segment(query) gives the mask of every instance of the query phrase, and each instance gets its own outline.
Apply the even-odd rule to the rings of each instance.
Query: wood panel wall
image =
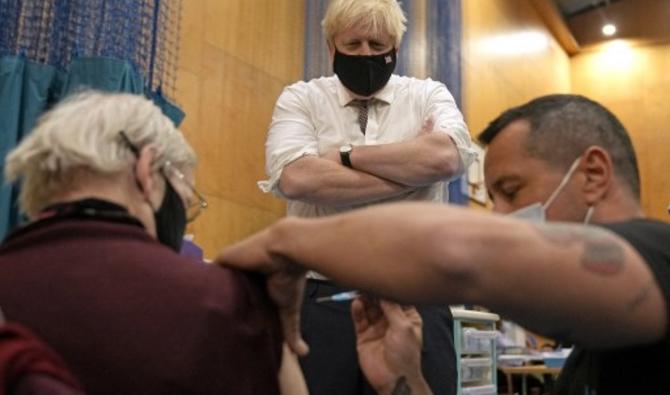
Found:
[[[552,93],[565,93],[570,91],[570,65],[569,58],[552,35],[529,0],[463,0],[463,45],[462,50],[463,84],[463,108],[471,133],[475,137],[487,126],[489,122],[509,107],[521,104],[537,96]]]
[[[199,156],[196,184],[210,202],[210,207],[189,229],[208,257],[213,257],[220,248],[261,229],[284,215],[285,205],[278,199],[261,193],[256,186],[256,181],[264,178],[264,141],[274,103],[283,86],[302,78],[304,35],[304,2],[296,0],[201,0],[183,2],[182,34],[177,84],[177,101],[187,114],[182,129]],[[531,5],[531,0],[463,0],[463,43],[464,113],[474,135],[503,110],[540,94],[569,90],[569,62]],[[548,46],[533,53],[502,54],[488,51],[480,45],[484,40],[528,31],[537,32],[547,39]]]
[[[648,216],[667,221],[669,217],[666,210],[670,201],[670,154],[670,80],[670,41],[664,44],[635,46],[633,42],[615,41],[573,57],[571,63],[573,92],[587,96],[602,103],[616,114],[628,130],[635,146],[641,173],[642,206]]]
[[[275,101],[284,86],[301,78],[303,70],[304,24],[304,2],[295,0],[200,0],[183,2],[182,31],[176,101],[187,113],[182,129],[198,155],[199,163],[196,173],[196,185],[209,201],[210,207],[187,230],[194,235],[196,243],[204,248],[206,257],[212,258],[220,248],[263,228],[284,215],[285,205],[279,200],[259,192],[255,182],[265,178],[264,165],[264,141]]]
[[[221,248],[260,229],[284,216],[285,206],[281,201],[257,190],[256,181],[264,178],[264,141],[274,103],[284,86],[302,78],[304,37],[304,2],[296,0],[204,0],[183,2],[182,35],[176,100],[187,113],[182,129],[198,154],[200,162],[196,175],[197,186],[210,201],[210,207],[189,229],[210,258]],[[670,177],[664,177],[663,169],[670,168],[670,155],[663,155],[669,144],[670,102],[670,45],[638,47],[632,50],[634,60],[628,68],[603,68],[603,55],[600,50],[593,50],[570,59],[555,40],[532,5],[532,0],[463,0],[463,112],[474,137],[498,114],[508,108],[544,94],[567,92],[581,93],[600,101],[613,110],[630,130],[640,159],[643,187],[642,205],[651,216],[667,219],[666,208],[670,200]]]

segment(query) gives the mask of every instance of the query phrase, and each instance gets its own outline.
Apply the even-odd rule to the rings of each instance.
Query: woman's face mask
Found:
[[[181,198],[166,177],[166,190],[161,205],[154,214],[156,228],[157,238],[159,242],[167,246],[179,254],[182,245],[184,232],[185,232],[187,220],[185,207]]]
[[[154,219],[155,223],[157,240],[178,253],[181,248],[187,221],[187,214],[182,199],[172,185],[165,173],[161,173],[165,180],[166,185],[164,195],[160,207],[154,213]],[[119,132],[121,139],[128,147],[136,158],[140,158],[140,149],[134,145],[124,131]],[[142,191],[142,186],[140,182],[136,180],[138,188]],[[170,162],[166,162],[166,166]]]
[[[510,216],[532,222],[537,222],[539,223],[546,222],[546,212],[562,191],[574,173],[578,166],[580,158],[577,158],[573,163],[563,178],[558,186],[544,204],[539,202],[533,203],[517,210],[509,214]],[[594,206],[589,206],[588,210],[583,222],[585,225],[589,222],[593,212]]]

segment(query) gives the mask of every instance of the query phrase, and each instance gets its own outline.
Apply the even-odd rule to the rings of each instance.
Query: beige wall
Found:
[[[195,241],[204,248],[207,257],[213,257],[219,248],[262,228],[284,215],[285,208],[282,202],[258,191],[256,181],[264,178],[264,142],[274,103],[283,86],[302,77],[303,57],[303,0],[199,0],[183,2],[182,31],[177,87],[177,101],[187,114],[182,129],[198,154],[200,162],[196,174],[197,186],[210,202],[210,207],[188,230],[195,235]]]
[[[670,43],[652,45],[636,46],[626,42],[615,42],[582,53],[572,58],[572,92],[585,95],[604,104],[618,116],[631,135],[636,150],[640,168],[642,193],[642,206],[648,215],[664,220],[668,220],[666,209],[670,200],[670,176],[667,172],[670,168],[670,129]]]
[[[570,91],[570,60],[543,23],[530,0],[463,0],[463,45],[462,49],[463,85],[463,109],[472,135],[477,136],[489,122],[506,109],[540,95],[551,93],[565,93]]]

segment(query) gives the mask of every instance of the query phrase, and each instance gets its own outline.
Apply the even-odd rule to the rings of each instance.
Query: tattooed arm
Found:
[[[649,268],[639,254],[626,242],[609,231],[594,227],[560,224],[536,226],[508,217],[437,204],[404,203],[385,205],[320,219],[287,219],[248,240],[224,251],[219,260],[238,267],[257,268],[271,274],[290,262],[318,271],[338,282],[397,300],[412,303],[470,303],[486,306],[539,333],[569,339],[579,344],[594,347],[623,346],[659,340],[666,330],[667,320],[663,298]]]
[[[656,340],[663,336],[667,323],[663,298],[650,270],[642,258],[627,242],[608,230],[594,226],[584,226],[576,224],[556,223],[534,225],[526,224],[510,247],[522,249],[510,257],[512,261],[499,260],[496,265],[498,271],[502,271],[506,262],[513,266],[520,278],[514,279],[504,276],[508,280],[498,282],[499,289],[488,290],[503,294],[516,292],[518,296],[526,298],[526,302],[513,297],[501,302],[498,311],[504,314],[512,314],[521,323],[553,338],[569,340],[585,346],[598,347],[622,346]],[[520,237],[527,232],[527,242]]]

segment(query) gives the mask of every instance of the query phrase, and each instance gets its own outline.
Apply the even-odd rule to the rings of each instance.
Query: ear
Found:
[[[144,197],[149,203],[154,210],[156,210],[160,203],[160,196],[162,195],[162,191],[160,191],[161,185],[155,176],[155,172],[152,170],[152,166],[155,156],[155,150],[150,144],[141,149],[135,168],[135,172],[138,185]]]
[[[330,63],[332,64],[334,60],[335,52],[336,48],[334,42],[330,40],[327,40],[327,45],[329,56]]]
[[[590,205],[594,204],[601,200],[605,196],[609,189],[612,181],[613,173],[613,164],[610,156],[606,150],[598,146],[590,146],[582,156],[582,160],[581,169],[585,175],[585,181],[582,188],[586,202]]]

